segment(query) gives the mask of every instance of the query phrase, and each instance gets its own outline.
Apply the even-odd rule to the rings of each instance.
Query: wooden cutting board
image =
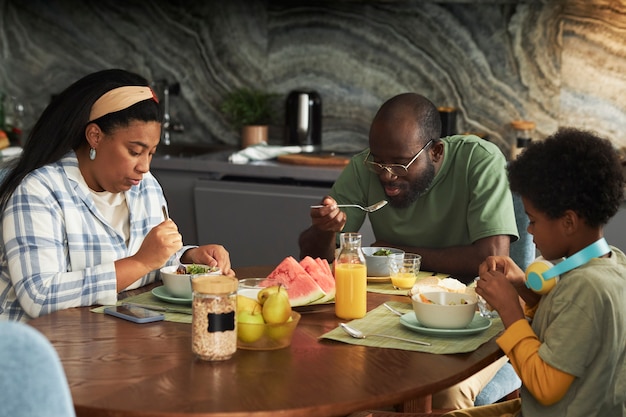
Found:
[[[289,154],[285,155],[280,155],[276,158],[279,162],[297,165],[318,166],[332,166],[345,167],[349,162],[351,158],[344,156],[338,156],[330,154],[317,154],[313,155],[301,154]]]

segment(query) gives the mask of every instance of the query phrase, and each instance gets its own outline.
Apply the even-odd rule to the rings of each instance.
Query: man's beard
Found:
[[[389,184],[400,187],[403,192],[399,196],[391,197],[387,196],[390,205],[396,208],[406,208],[416,201],[422,195],[427,192],[435,176],[435,168],[433,162],[429,161],[424,171],[420,177],[411,182],[404,182],[397,184],[393,182]]]

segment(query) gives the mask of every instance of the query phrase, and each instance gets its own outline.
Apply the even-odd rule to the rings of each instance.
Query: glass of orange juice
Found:
[[[352,264],[347,263],[335,265],[335,278],[336,284],[335,309],[337,317],[344,319],[355,319],[365,317],[367,304],[366,306],[367,279],[366,266],[362,264]]]
[[[394,288],[400,290],[409,289],[413,287],[417,279],[421,264],[421,254],[405,253],[403,254],[392,254],[388,256],[391,281]]]
[[[340,236],[341,244],[341,248],[335,262],[334,270],[336,286],[335,303],[335,308],[336,316],[343,319],[354,319],[363,317],[366,313],[367,286],[367,271],[365,263],[365,259],[361,249],[361,242],[362,236],[358,233],[342,233]]]

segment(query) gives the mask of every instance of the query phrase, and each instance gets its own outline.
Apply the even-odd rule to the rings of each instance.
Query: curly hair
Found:
[[[529,200],[535,208],[554,219],[561,217],[568,210],[572,210],[585,220],[590,227],[604,226],[617,212],[624,198],[624,177],[617,152],[609,140],[601,138],[591,132],[572,128],[561,128],[554,134],[542,141],[533,142],[516,160],[511,162],[508,167],[508,175],[511,190]]]

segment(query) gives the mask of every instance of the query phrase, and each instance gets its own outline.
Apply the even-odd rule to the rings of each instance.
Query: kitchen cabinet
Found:
[[[197,175],[192,173],[182,171],[156,170],[152,169],[152,173],[157,179],[163,188],[164,194],[168,204],[169,214],[170,218],[176,223],[183,238],[184,245],[197,245],[199,241],[197,235],[197,230],[195,222],[195,214],[193,194]]]
[[[310,205],[319,203],[321,197],[328,193],[329,188],[246,182],[220,181],[200,179],[195,182],[194,190],[196,221],[199,242],[218,242],[224,245],[230,253],[232,266],[271,265],[277,264],[287,256],[299,259],[298,235],[312,223],[309,216]]]
[[[319,203],[322,197],[327,194],[342,169],[293,167],[274,163],[241,165],[178,158],[169,160],[153,160],[151,171],[162,186],[167,200],[171,218],[176,222],[186,244],[197,244],[220,243],[230,252],[232,267],[256,265],[275,265],[289,255],[299,259],[298,235],[310,225],[310,205]],[[373,242],[374,238],[369,221],[362,226],[363,242]]]

